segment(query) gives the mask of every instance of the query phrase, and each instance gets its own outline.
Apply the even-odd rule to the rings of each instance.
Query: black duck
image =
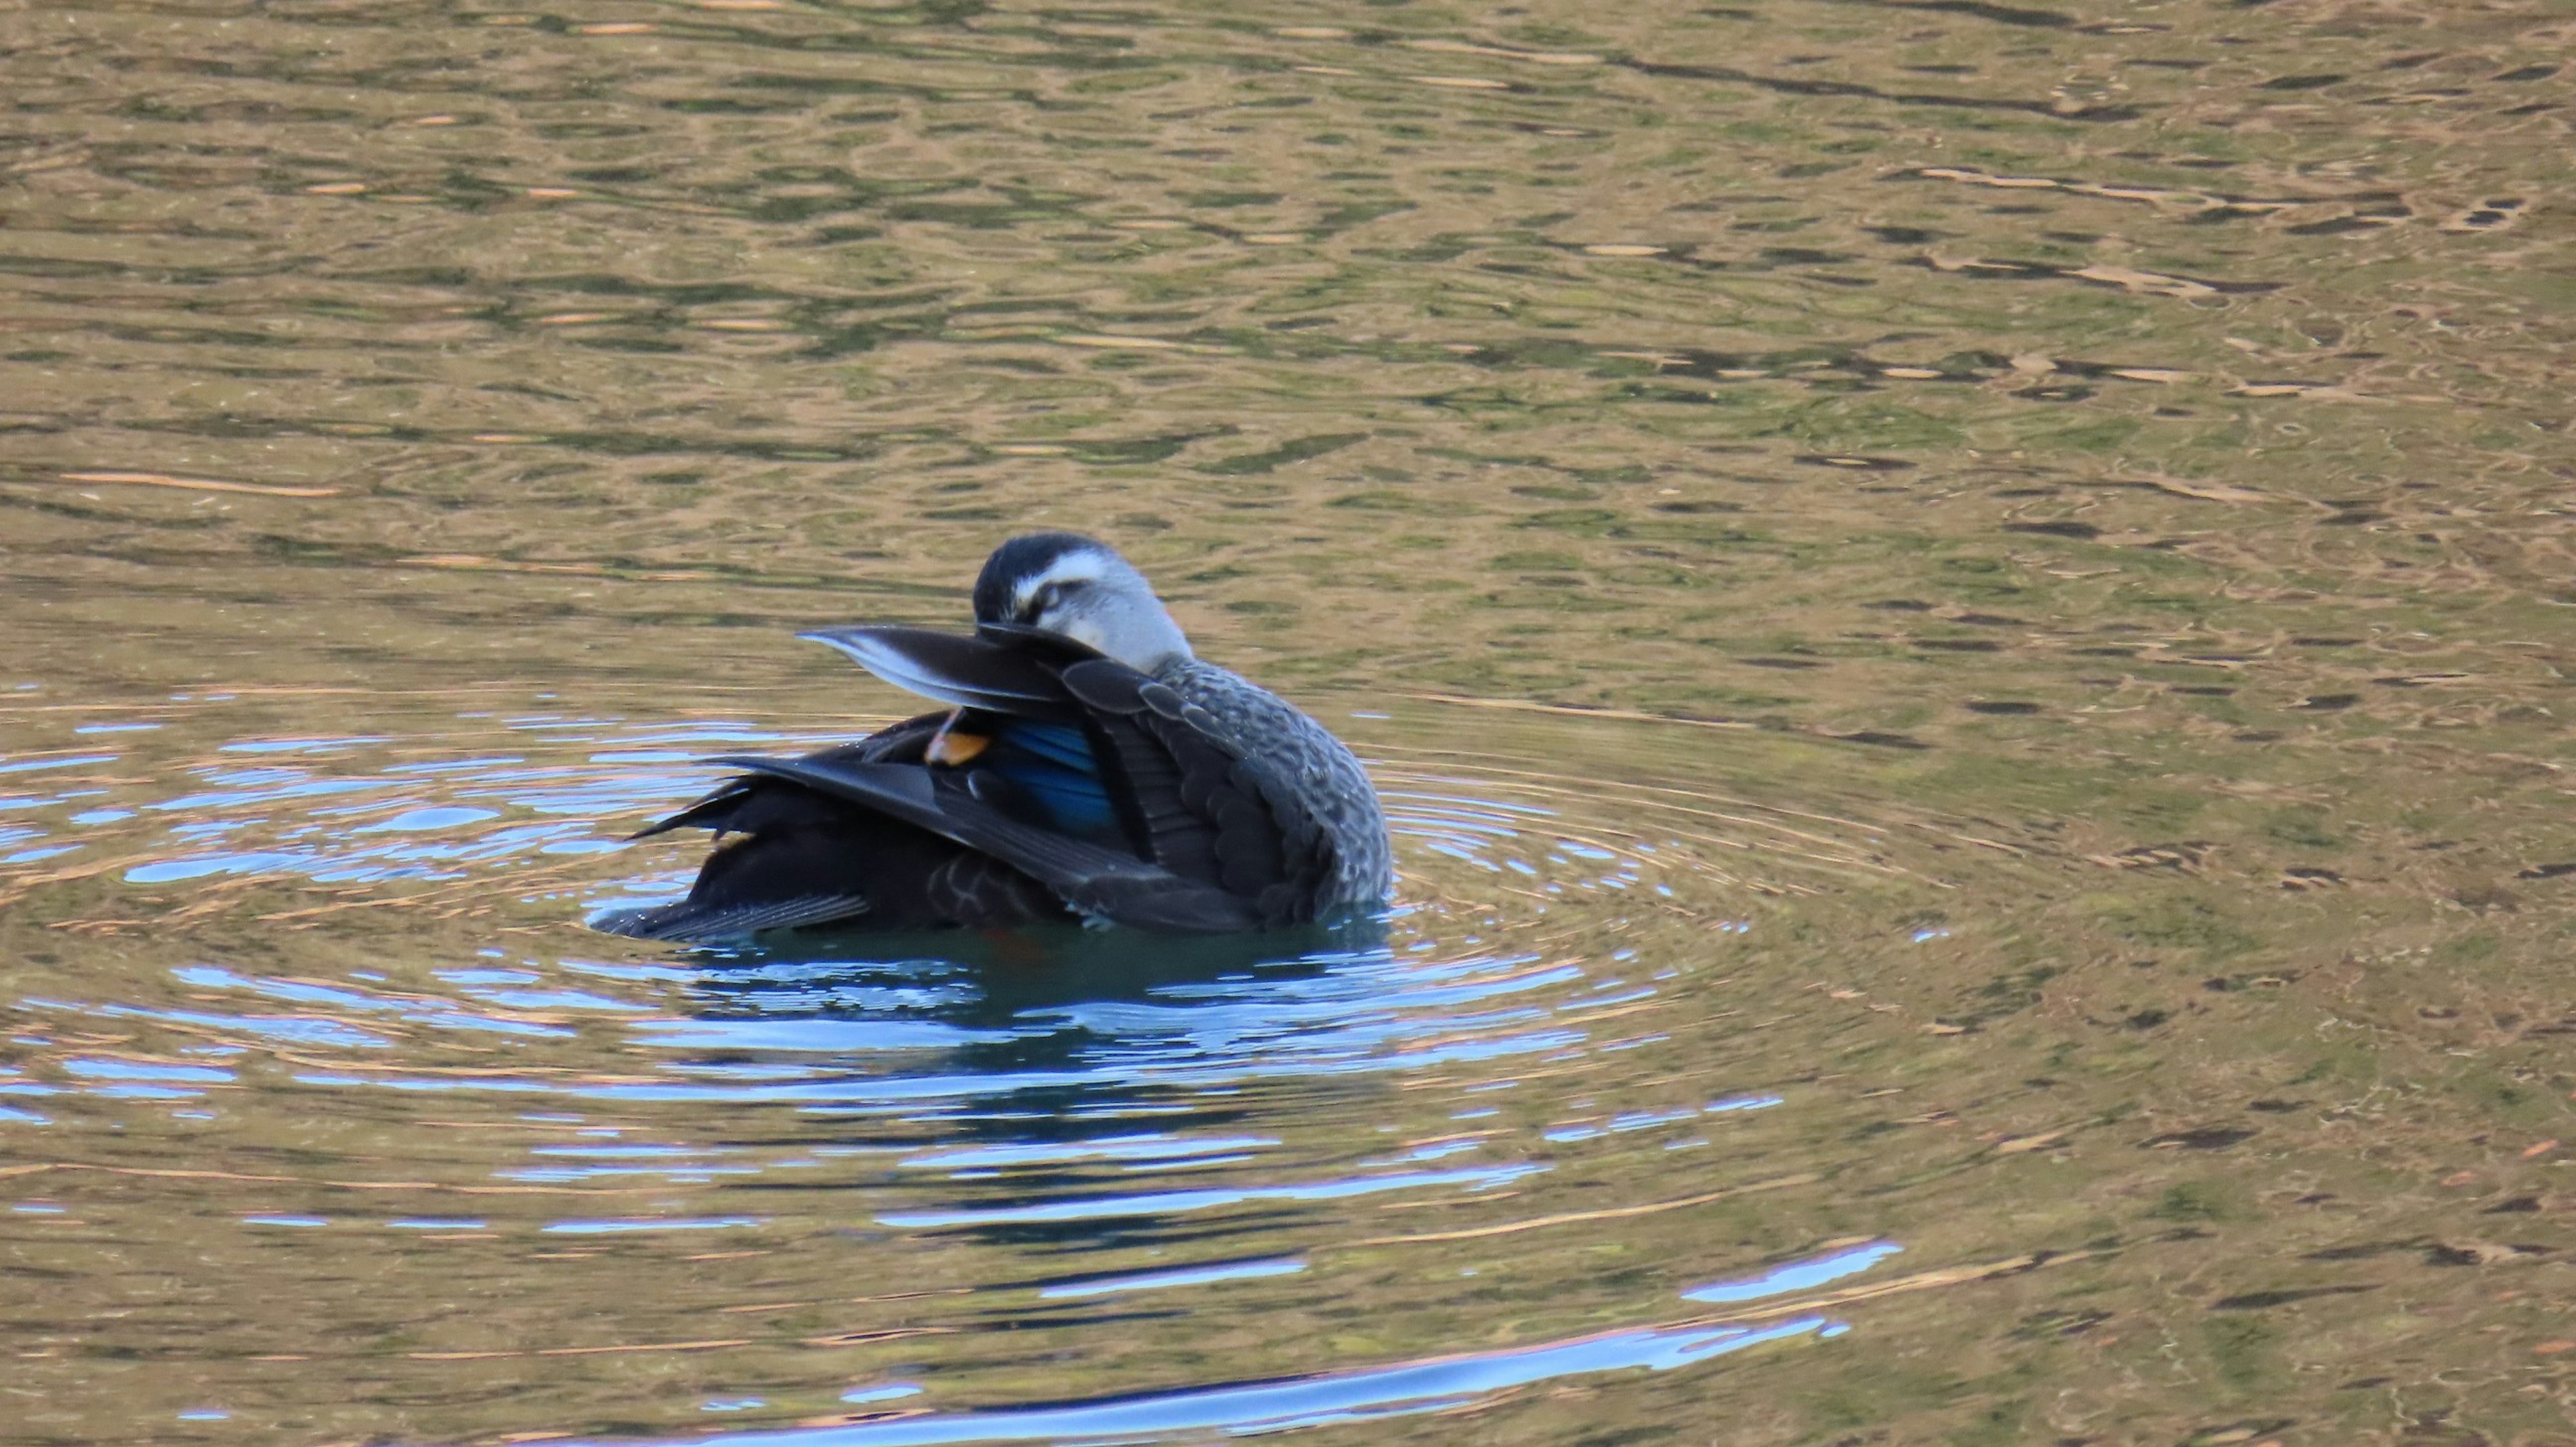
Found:
[[[991,554],[974,588],[972,638],[901,626],[857,625],[799,635],[837,647],[879,678],[948,706],[853,743],[794,758],[729,757],[713,760],[745,771],[637,838],[690,826],[712,830],[718,841],[685,901],[602,917],[599,928],[630,937],[703,941],[800,928],[891,930],[1072,921],[1198,934],[1283,927],[1382,903],[1391,883],[1391,853],[1381,808],[1365,773],[1346,747],[1297,708],[1228,670],[1198,659],[1145,578],[1107,545],[1074,534],[1043,533],[1014,538]]]

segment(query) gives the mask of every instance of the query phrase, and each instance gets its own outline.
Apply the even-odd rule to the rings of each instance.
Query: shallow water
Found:
[[[2568,759],[2570,21],[2549,4],[1362,6],[1089,9],[608,0],[570,10],[218,3],[19,8],[0,35],[0,912],[0,1441],[701,1440],[846,1444],[1187,1438],[1294,1429],[1306,1441],[2559,1441],[2569,1432],[2570,838]],[[1110,535],[1161,583],[1204,652],[1290,692],[1363,751],[1397,819],[1403,898],[1382,931],[1183,945],[1113,934],[824,942],[760,955],[656,950],[586,932],[592,913],[685,888],[696,845],[623,836],[712,781],[699,757],[848,738],[904,706],[792,630],[867,617],[949,624],[992,542],[1031,525]]]

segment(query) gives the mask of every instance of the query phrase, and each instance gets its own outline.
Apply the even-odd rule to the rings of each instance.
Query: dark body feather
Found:
[[[1067,918],[1196,933],[1288,926],[1384,897],[1388,869],[1383,820],[1357,762],[1310,718],[1232,674],[1189,658],[1149,675],[1054,632],[990,622],[970,638],[899,627],[855,627],[805,635],[840,648],[882,678],[953,707],[895,725],[863,741],[791,759],[723,758],[746,772],[642,835],[692,827],[714,830],[718,843],[685,901],[602,918],[600,928],[640,938],[710,940],[786,928],[894,930],[944,926],[1008,926]]]

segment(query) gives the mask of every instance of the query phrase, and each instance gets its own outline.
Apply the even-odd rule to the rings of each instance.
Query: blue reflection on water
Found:
[[[845,1051],[952,1049],[971,1045],[1004,1043],[1025,1036],[1025,1031],[967,1029],[927,1020],[809,1018],[773,1020],[658,1020],[640,1024],[637,1043],[654,1048],[758,1050],[822,1054]]]
[[[0,763],[0,774],[12,774],[115,762],[121,756],[110,753],[36,759]]]
[[[1458,1185],[1480,1190],[1494,1188],[1548,1169],[1532,1163],[1490,1169],[1402,1173],[1289,1184],[1098,1196],[957,1210],[885,1213],[876,1218],[881,1224],[912,1229],[1093,1220],[1127,1216],[1174,1215],[1251,1202],[1335,1200],[1387,1191]]]
[[[1507,1350],[1448,1357],[1284,1380],[1224,1385],[1053,1406],[934,1414],[830,1427],[784,1429],[684,1439],[711,1447],[930,1447],[934,1444],[1030,1441],[1084,1441],[1202,1431],[1244,1434],[1422,1413],[1457,1406],[1488,1394],[1561,1377],[1624,1370],[1670,1370],[1758,1344],[1817,1334],[1830,1325],[1823,1317],[1805,1317],[1764,1328],[1688,1326],[1620,1331]]]
[[[903,1398],[920,1394],[922,1387],[912,1383],[890,1383],[869,1387],[854,1388],[842,1394],[840,1399],[845,1402],[862,1404]]]
[[[407,810],[392,817],[359,827],[356,832],[416,832],[446,829],[500,817],[496,810],[462,806],[432,806]]]
[[[1159,1133],[1100,1137],[1068,1142],[1037,1142],[944,1149],[902,1160],[899,1165],[906,1168],[959,1169],[1018,1165],[1057,1164],[1090,1159],[1163,1162],[1264,1149],[1282,1144],[1276,1137],[1254,1136],[1184,1138]]]
[[[710,748],[781,741],[733,723],[628,729],[614,720],[513,720],[514,732],[547,732],[564,742],[678,746],[610,748],[581,763],[531,764],[525,754],[477,751],[470,757],[391,762],[385,746],[410,743],[387,736],[254,737],[217,744],[218,761],[177,765],[169,773],[186,786],[153,798],[129,787],[84,789],[60,797],[0,800],[0,807],[36,810],[101,795],[125,795],[63,816],[70,826],[94,830],[129,820],[171,820],[161,841],[122,873],[129,884],[153,885],[260,874],[299,876],[319,882],[462,879],[481,867],[508,867],[532,858],[617,850],[624,841],[591,832],[596,820],[651,810],[704,785],[691,759]],[[100,752],[0,759],[0,774],[32,774],[130,761],[125,755]],[[79,725],[75,733],[132,735],[144,747],[159,739],[160,723]],[[37,862],[80,846],[48,843],[19,850],[0,848],[0,867]],[[253,831],[257,842],[224,849],[217,841]]]
[[[239,990],[299,1004],[323,1005],[338,1009],[395,1014],[414,1023],[452,1029],[530,1036],[568,1037],[573,1031],[527,1021],[480,1016],[462,1010],[410,1000],[381,997],[359,989],[314,984],[301,981],[248,977],[215,966],[187,966],[171,972],[180,981],[203,990],[222,989]]]
[[[86,1058],[73,1058],[63,1062],[62,1067],[67,1073],[89,1078],[198,1084],[231,1082],[236,1078],[232,1072],[212,1067],[164,1065]]]
[[[1296,1274],[1307,1270],[1303,1259],[1288,1257],[1206,1264],[1159,1271],[1103,1277],[1090,1277],[1044,1286],[1039,1293],[1042,1299],[1074,1298]]]
[[[659,1218],[568,1220],[550,1223],[540,1229],[545,1232],[560,1234],[612,1234],[680,1230],[705,1230],[750,1228],[764,1224],[759,1217],[725,1217],[697,1219]]]
[[[1817,1287],[1866,1270],[1904,1248],[1893,1242],[1880,1241],[1784,1265],[1754,1276],[1711,1283],[1682,1292],[1685,1299],[1717,1303],[1733,1303]]]

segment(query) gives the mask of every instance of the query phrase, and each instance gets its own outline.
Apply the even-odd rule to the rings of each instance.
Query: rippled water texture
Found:
[[[2568,827],[2572,20],[2546,0],[1214,5],[1076,10],[956,3],[593,0],[577,7],[175,3],[0,7],[0,1442],[741,1441],[795,1446],[1299,1435],[1311,1442],[2545,1443],[2571,1441],[2576,841]],[[585,917],[684,888],[698,845],[623,836],[712,781],[700,757],[845,739],[905,705],[792,630],[864,618],[953,624],[985,550],[1039,524],[1101,531],[1159,579],[1204,652],[1279,686],[1355,741],[1397,818],[1403,899],[1380,931],[1177,944],[1110,933],[845,941],[756,955],[656,950],[586,932]]]

